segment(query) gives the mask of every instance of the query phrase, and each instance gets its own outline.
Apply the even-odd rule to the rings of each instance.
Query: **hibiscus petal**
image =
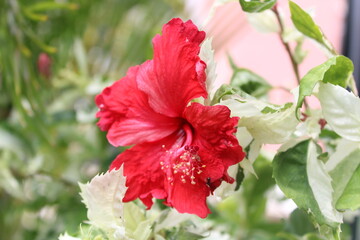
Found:
[[[214,158],[220,159],[224,168],[223,176],[224,180],[233,181],[227,177],[227,171],[228,167],[241,161],[246,156],[234,135],[239,118],[235,117],[230,118],[230,110],[225,106],[220,105],[212,106],[205,106],[198,103],[193,103],[185,109],[184,116],[194,129],[194,138],[193,143],[199,146],[199,154],[205,156],[201,158],[205,165],[209,165],[208,170],[203,170],[205,175],[207,172],[208,177],[217,177],[216,166]]]
[[[199,31],[195,25],[190,21],[184,22],[180,19],[173,19],[162,28],[162,35],[158,35],[153,39],[154,51],[154,60],[145,67],[141,68],[137,82],[140,89],[148,94],[150,106],[157,112],[172,117],[179,117],[190,100],[199,97],[207,97],[205,82],[206,76],[205,72],[206,64],[199,58],[200,44],[205,39],[205,32]]]
[[[100,118],[98,125],[103,131],[109,131],[107,137],[110,143],[115,146],[123,146],[146,142],[156,141],[169,135],[177,129],[180,123],[179,119],[170,118],[155,112],[148,104],[148,98],[146,94],[138,89],[136,78],[141,68],[146,67],[150,61],[143,63],[143,65],[130,68],[127,74],[124,78],[117,81],[111,86],[104,89],[103,92],[96,97],[96,103],[100,109],[96,116]]]
[[[180,123],[180,120],[176,119],[172,119],[168,120],[167,117],[159,115],[161,116],[155,116],[151,119],[147,119],[142,117],[130,118],[126,118],[122,120],[114,122],[107,135],[109,142],[114,146],[123,146],[130,145],[138,143],[147,142],[153,142],[163,138],[169,135],[175,131]]]
[[[96,115],[96,117],[100,118],[97,124],[102,131],[106,131],[110,129],[111,125],[119,118],[124,117],[127,111],[128,107],[133,100],[129,97],[131,96],[134,98],[139,97],[141,102],[145,95],[137,89],[135,80],[139,67],[140,66],[130,67],[125,77],[117,81],[111,86],[104,89],[100,94],[96,96],[95,101],[100,110]]]
[[[166,197],[164,189],[164,175],[158,162],[158,160],[161,156],[161,145],[158,143],[153,144],[146,143],[137,145],[132,148],[125,151],[119,155],[117,157],[112,163],[109,170],[118,169],[124,164],[124,176],[126,176],[126,185],[128,189],[122,201],[127,202],[140,198],[149,209],[152,204],[152,193]]]
[[[177,134],[173,134],[168,137],[156,142],[139,144],[125,151],[119,155],[117,157],[112,163],[109,170],[118,169],[124,164],[124,176],[126,176],[126,185],[128,189],[123,200],[124,202],[128,202],[140,198],[149,209],[152,205],[152,198],[154,197],[159,199],[163,199],[167,197],[164,187],[164,181],[167,181],[165,172],[161,168],[163,167],[160,163],[165,157],[171,157],[165,146],[176,146],[184,140]]]
[[[195,214],[204,219],[211,212],[208,207],[206,203],[206,199],[210,192],[210,188],[203,182],[199,182],[195,184],[191,184],[189,180],[184,184],[178,176],[174,181],[169,191],[169,196],[164,204],[174,207],[179,213],[186,213]]]

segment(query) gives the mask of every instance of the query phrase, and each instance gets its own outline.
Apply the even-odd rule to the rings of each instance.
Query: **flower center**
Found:
[[[188,178],[190,179],[191,184],[196,184],[195,178],[196,180],[195,174],[199,175],[200,174],[202,173],[202,169],[206,167],[206,165],[201,164],[201,159],[199,155],[198,154],[199,147],[197,146],[193,146],[185,145],[184,150],[184,151],[176,161],[172,164],[173,174],[180,174],[180,178],[183,183],[186,183]]]
[[[206,168],[206,165],[202,164],[200,156],[198,155],[199,147],[196,145],[192,145],[193,137],[193,133],[191,127],[187,124],[183,124],[183,130],[185,133],[185,140],[180,148],[180,145],[175,146],[176,150],[175,151],[167,150],[165,152],[171,156],[165,158],[164,161],[160,161],[161,168],[166,174],[168,177],[168,181],[172,184],[174,175],[180,175],[180,179],[182,183],[187,183],[188,180],[192,184],[196,184],[196,178],[202,173],[204,168]],[[165,149],[165,145],[161,146]]]

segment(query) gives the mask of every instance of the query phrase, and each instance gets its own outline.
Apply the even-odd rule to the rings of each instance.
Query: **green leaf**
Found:
[[[297,29],[298,30],[306,36],[313,39],[322,44],[325,44],[323,37],[323,35],[319,27],[316,25],[311,16],[298,6],[298,5],[291,1],[289,1],[289,5],[291,14],[291,18],[294,24]]]
[[[266,82],[262,77],[247,69],[243,68],[241,68],[233,67],[234,72],[231,79],[231,86],[232,86],[245,92],[246,93],[255,97],[259,97],[264,95],[265,94],[271,89],[271,85]]]
[[[353,174],[344,191],[342,195],[336,203],[336,208],[339,209],[348,209],[355,210],[359,208],[360,208],[360,165],[359,165]]]
[[[254,224],[260,221],[265,211],[267,198],[265,193],[275,185],[275,181],[271,178],[273,170],[271,166],[271,162],[263,156],[259,156],[255,162],[254,166],[257,171],[258,178],[253,175],[251,175],[245,179],[243,185],[242,185],[244,193],[243,195],[246,199],[246,206],[245,204],[247,214],[247,218],[250,224]]]
[[[341,137],[335,132],[331,130],[325,128],[323,129],[322,129],[320,134],[319,137],[321,138],[330,139],[334,140],[332,139],[337,139]]]
[[[212,105],[219,103],[225,96],[232,95],[236,95],[234,94],[241,96],[248,96],[248,94],[227,84],[224,84],[220,86],[215,93],[213,99],[212,97],[211,105]]]
[[[351,61],[344,56],[339,55],[329,59],[325,62],[313,68],[301,79],[300,84],[299,96],[296,108],[296,113],[298,118],[299,118],[297,110],[302,106],[305,96],[309,96],[311,95],[316,84],[320,81],[328,82],[345,87],[346,87],[350,76],[351,76],[353,69],[353,65]]]
[[[261,113],[265,114],[269,113],[273,113],[285,111],[287,109],[293,106],[293,103],[287,103],[283,106],[279,108],[281,109],[275,109],[268,106],[266,106],[263,110],[262,108]]]
[[[337,233],[339,225],[342,215],[334,209],[333,205],[331,179],[327,174],[323,165],[322,162],[317,159],[316,145],[310,140],[306,140],[282,152],[278,153],[273,160],[273,175],[278,185],[287,197],[293,199],[299,208],[304,210],[310,214],[316,225],[320,227],[322,231],[332,232],[332,234]]]
[[[356,142],[353,142],[343,139],[338,144],[336,151],[331,155],[329,160],[326,165],[328,171],[333,180],[332,183],[334,190],[333,196],[336,203],[336,208],[340,210],[349,209],[355,210],[360,207],[360,188],[359,184],[360,180],[360,144]]]
[[[63,9],[74,10],[78,9],[78,5],[74,3],[60,3],[52,1],[42,1],[33,4],[26,8],[26,10],[31,11],[43,11],[54,10]]]
[[[33,12],[26,9],[24,9],[23,12],[25,16],[32,20],[37,21],[44,21],[48,20],[48,16],[43,14],[38,14]]]
[[[276,2],[276,0],[239,0],[243,11],[251,13],[261,12],[268,9],[272,8]]]
[[[303,238],[302,240],[326,240],[325,238],[321,237],[318,235],[314,233],[308,233],[310,234],[306,234]]]
[[[237,174],[236,175],[236,184],[235,191],[237,191],[240,187],[244,179],[244,177],[245,177],[243,168],[239,167],[238,170]]]
[[[354,70],[354,66],[352,62],[349,58],[340,55],[336,57],[336,63],[329,68],[325,73],[324,77],[323,82],[327,83],[327,82],[331,83],[335,85],[338,85],[345,88],[348,84],[350,78]]]
[[[310,232],[315,232],[316,230],[311,222],[311,220],[304,210],[300,210],[302,209],[296,208],[291,214],[285,228],[286,230],[299,236],[302,236]]]
[[[214,96],[211,102],[211,105],[213,105],[220,102],[220,101],[224,96],[228,95],[232,95],[236,93],[235,89],[232,87],[226,84],[222,84],[220,88],[218,88],[214,95]]]

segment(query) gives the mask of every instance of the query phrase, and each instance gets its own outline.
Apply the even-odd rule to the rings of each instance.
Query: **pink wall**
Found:
[[[274,85],[289,88],[293,88],[297,85],[288,56],[276,33],[260,33],[247,23],[246,16],[242,11],[237,1],[231,2],[217,8],[214,16],[210,22],[202,28],[207,32],[207,37],[213,37],[213,45],[216,55],[217,66],[218,84],[228,82],[231,76],[232,72],[227,59],[227,54],[230,53],[238,66],[248,68],[262,76]],[[325,34],[339,52],[341,51],[341,42],[343,34],[343,24],[345,17],[347,5],[345,0],[297,0],[296,3],[306,10],[313,9],[315,22],[320,26]],[[205,20],[207,17],[214,1],[210,0],[187,0],[187,6],[192,20],[200,26],[204,25]],[[308,55],[304,62],[300,66],[301,77],[311,68],[325,61],[326,57],[313,41],[306,40],[303,48],[308,50]],[[270,97],[271,102],[280,104],[285,102],[292,101],[291,95],[282,90],[272,90]],[[283,14],[285,19],[290,20],[290,15],[288,7],[288,1],[284,0],[278,0],[279,9]],[[311,100],[316,106],[316,101]],[[289,20],[286,25],[291,24]]]

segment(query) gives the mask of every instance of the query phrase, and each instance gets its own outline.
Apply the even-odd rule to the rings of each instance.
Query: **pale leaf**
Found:
[[[65,233],[59,236],[58,240],[81,240],[80,238],[74,237],[73,237],[69,235],[68,234],[66,231]]]
[[[320,83],[318,97],[320,101],[324,117],[327,122],[333,129],[336,133],[346,139],[353,141],[360,141],[360,99],[353,94],[349,92],[345,89],[339,86],[328,83]]]
[[[265,11],[257,13],[248,13],[246,14],[249,24],[258,31],[262,33],[264,33],[279,32],[280,30],[278,22],[276,16],[274,12],[270,10],[265,10]]]
[[[289,138],[291,134],[295,129],[298,123],[294,113],[296,107],[292,107],[285,110],[279,111],[272,113],[268,113],[250,117],[245,117],[241,118],[239,122],[239,126],[246,127],[253,137],[255,139],[262,143],[273,144],[277,144],[285,142]]]
[[[310,141],[308,151],[307,160],[307,164],[306,166],[309,184],[312,190],[314,196],[319,206],[321,212],[325,218],[332,222],[337,222],[342,223],[342,214],[336,210],[334,206],[335,204],[333,200],[333,188],[331,184],[331,178],[325,169],[323,162],[317,159],[317,155],[316,146],[313,142]]]
[[[276,106],[250,97],[246,98],[235,96],[233,98],[221,101],[220,104],[228,107],[231,111],[231,116],[235,116],[240,117],[238,127],[246,127],[247,131],[251,134],[253,138],[262,144],[277,144],[285,142],[296,128],[298,122],[295,116],[295,106],[290,104],[286,104],[282,106]]]
[[[91,224],[111,234],[115,231],[116,226],[121,226],[123,221],[123,206],[122,199],[126,191],[125,180],[122,168],[118,170],[113,170],[104,174],[95,176],[90,182],[91,183],[83,184],[79,183],[81,190],[80,196],[81,195],[85,204],[88,209],[88,213],[87,214]]]
[[[216,63],[214,59],[214,51],[212,48],[212,40],[211,38],[207,38],[202,44],[201,46],[199,55],[200,59],[206,63],[206,88],[209,94],[208,99],[204,101],[206,101],[206,103],[210,103],[215,93],[216,89],[215,90],[216,70]]]

